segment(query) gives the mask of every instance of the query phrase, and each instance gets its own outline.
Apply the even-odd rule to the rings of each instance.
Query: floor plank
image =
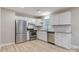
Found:
[[[34,41],[30,41],[23,43],[11,45],[2,47],[0,50],[0,52],[71,52],[73,51],[69,50],[53,45],[46,42],[44,42],[40,40],[32,40]]]

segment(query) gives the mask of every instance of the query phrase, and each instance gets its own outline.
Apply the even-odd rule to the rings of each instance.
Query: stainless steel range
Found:
[[[37,38],[37,34],[36,33],[37,31],[33,29],[28,29],[29,33],[29,40],[36,40]]]

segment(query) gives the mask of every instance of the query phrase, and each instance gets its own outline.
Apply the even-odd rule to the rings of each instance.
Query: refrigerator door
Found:
[[[26,35],[24,34],[16,34],[16,43],[19,43],[26,42]]]
[[[17,20],[16,23],[16,38],[15,42],[18,43],[24,42],[28,39],[26,39],[27,31],[27,29],[26,31],[27,27],[26,24],[27,26],[26,21],[22,20]]]
[[[26,26],[27,27],[26,25],[26,21],[22,20],[17,20],[16,23],[16,34],[26,34],[26,28],[27,30]]]

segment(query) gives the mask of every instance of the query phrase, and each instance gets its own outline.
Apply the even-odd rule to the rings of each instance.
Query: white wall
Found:
[[[79,48],[79,8],[75,8],[71,10],[72,22],[72,42],[71,40],[72,45],[78,46]]]
[[[1,7],[0,9],[0,46],[1,44]]]
[[[12,43],[15,41],[15,12],[5,9],[1,8],[1,33],[2,41],[1,39],[2,45],[3,45],[7,44]]]

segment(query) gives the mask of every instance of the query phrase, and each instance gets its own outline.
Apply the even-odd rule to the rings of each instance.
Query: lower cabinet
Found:
[[[37,39],[44,40],[42,41],[47,41],[47,31],[39,30],[37,30]]]
[[[70,49],[71,45],[71,34],[69,33],[55,33],[55,44],[57,45],[65,48]]]

